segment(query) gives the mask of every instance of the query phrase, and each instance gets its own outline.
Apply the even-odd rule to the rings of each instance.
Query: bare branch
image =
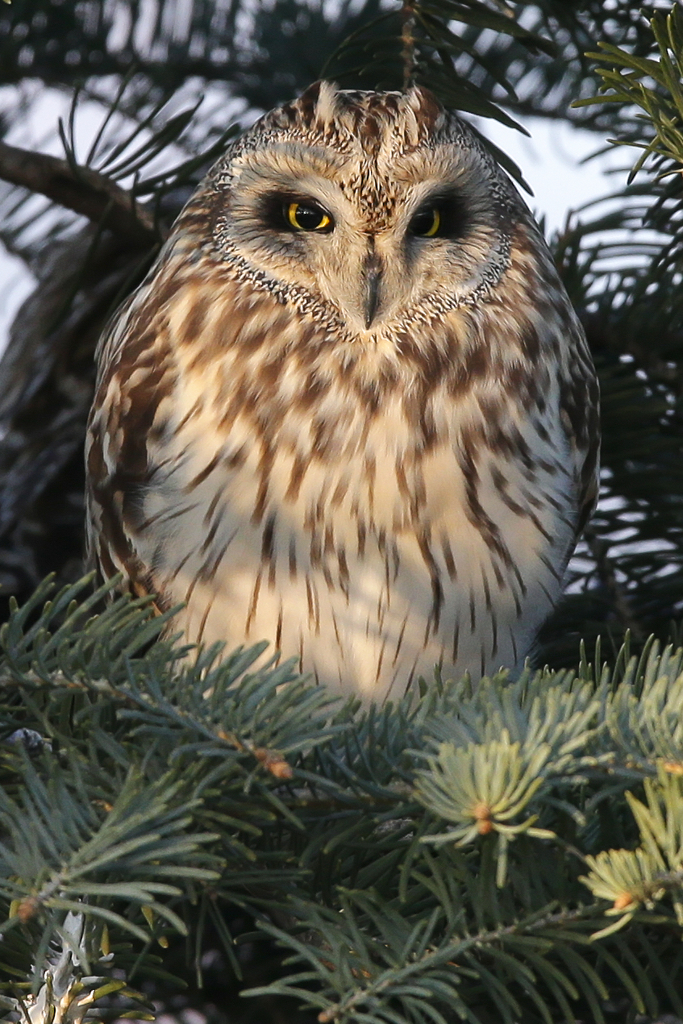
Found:
[[[0,178],[6,181],[42,195],[110,230],[120,237],[124,237],[136,246],[148,247],[159,241],[159,234],[150,211],[136,204],[132,195],[106,176],[90,168],[70,165],[66,160],[49,155],[16,147],[0,142]]]

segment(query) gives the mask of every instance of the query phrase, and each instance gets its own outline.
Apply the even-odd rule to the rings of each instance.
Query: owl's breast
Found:
[[[152,456],[161,468],[146,492],[136,547],[144,563],[152,567],[152,585],[171,604],[187,602],[178,622],[192,642],[226,641],[228,648],[267,639],[286,657],[297,656],[302,669],[336,690],[378,700],[400,695],[418,674],[430,679],[437,664],[448,678],[470,671],[474,676],[521,663],[538,628],[557,599],[576,520],[575,480],[567,467],[567,441],[560,428],[536,430],[532,416],[503,396],[452,398],[435,390],[420,416],[433,424],[427,437],[416,428],[404,396],[392,395],[370,415],[361,402],[350,415],[348,397],[327,393],[316,414],[294,405],[291,416],[273,416],[257,402],[217,427],[210,391],[195,387],[174,400],[177,423]]]

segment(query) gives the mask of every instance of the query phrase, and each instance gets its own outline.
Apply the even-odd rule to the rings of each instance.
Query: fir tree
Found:
[[[7,1021],[56,1022],[141,1017],[154,1001],[167,1008],[197,1005],[215,1022],[278,1020],[348,1024],[640,1021],[683,1010],[683,654],[677,650],[683,529],[680,237],[683,142],[683,11],[653,0],[641,10],[605,0],[438,0],[400,4],[274,2],[262,8],[236,0],[157,4],[15,0],[0,12],[2,126],[7,133],[36,107],[39,82],[73,97],[58,159],[0,142],[2,242],[33,269],[40,285],[18,314],[0,369],[0,576],[5,601],[0,639],[0,1004]],[[587,330],[603,388],[603,497],[572,570],[571,592],[545,630],[540,670],[480,683],[431,681],[399,704],[367,712],[335,702],[284,665],[250,670],[260,649],[235,652],[219,665],[213,649],[184,661],[145,602],[121,598],[106,606],[81,574],[83,430],[92,388],[92,350],[105,319],[145,272],[177,211],[239,123],[299,91],[322,73],[347,85],[394,88],[419,80],[464,114],[511,123],[524,114],[572,122],[624,147],[633,165],[608,201],[576,214],[552,243],[561,274]],[[94,108],[105,112],[88,152],[77,145],[79,119]]]

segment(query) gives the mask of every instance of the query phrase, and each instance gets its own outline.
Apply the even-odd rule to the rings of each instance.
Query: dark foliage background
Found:
[[[625,87],[615,103],[593,103],[611,59],[586,56],[605,42],[636,59],[652,57],[656,47],[649,19],[672,10],[671,3],[651,0],[637,7],[626,0],[438,0],[411,4],[377,0],[273,0],[260,4],[244,0],[15,0],[0,9],[0,136],[37,117],[46,87],[73,99],[72,116],[61,128],[65,165],[56,169],[25,158],[16,173],[11,148],[0,142],[0,241],[31,268],[39,282],[12,325],[10,341],[0,365],[0,620],[6,619],[11,595],[24,602],[49,571],[64,583],[80,577],[82,548],[83,432],[92,389],[94,347],[106,318],[145,272],[165,231],[231,131],[326,74],[347,85],[400,88],[407,78],[427,83],[448,104],[467,114],[512,122],[519,114],[569,122],[594,132],[597,149],[609,139],[651,148],[646,165],[631,181],[615,181],[613,197],[576,215],[551,242],[562,277],[588,333],[603,390],[603,485],[601,503],[573,564],[568,596],[544,631],[538,660],[558,668],[577,664],[580,638],[618,647],[627,628],[636,651],[651,632],[663,640],[680,635],[683,540],[683,291],[681,287],[681,225],[683,202],[676,137],[683,111],[670,86],[682,77],[673,57],[671,82],[656,80],[647,64],[638,78],[662,104],[642,118],[649,94]],[[110,217],[111,202],[84,168],[109,176],[141,205],[134,225]],[[223,962],[208,962],[202,1003],[233,1000]],[[270,1000],[268,1010],[245,1008],[239,1020],[298,1020]],[[77,143],[78,125],[97,116],[104,127],[90,151]],[[270,973],[267,958],[243,956],[250,985]],[[73,183],[93,201],[88,219],[73,198]],[[169,954],[170,971],[183,973],[181,944]],[[44,139],[55,136],[57,125],[44,124]]]

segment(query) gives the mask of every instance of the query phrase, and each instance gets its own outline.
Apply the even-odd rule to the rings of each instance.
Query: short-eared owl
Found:
[[[133,592],[157,594],[160,608],[186,602],[177,622],[190,642],[226,641],[228,649],[263,639],[331,689],[380,701],[401,695],[417,676],[480,674],[520,663],[560,593],[565,566],[595,495],[598,438],[596,382],[586,343],[540,233],[512,184],[466,125],[420,87],[404,93],[340,91],[330,83],[316,83],[297,100],[265,115],[227,150],[186,206],[148,277],[121,309],[100,345],[97,392],[90,420],[87,457],[90,551],[105,578],[122,571]]]

